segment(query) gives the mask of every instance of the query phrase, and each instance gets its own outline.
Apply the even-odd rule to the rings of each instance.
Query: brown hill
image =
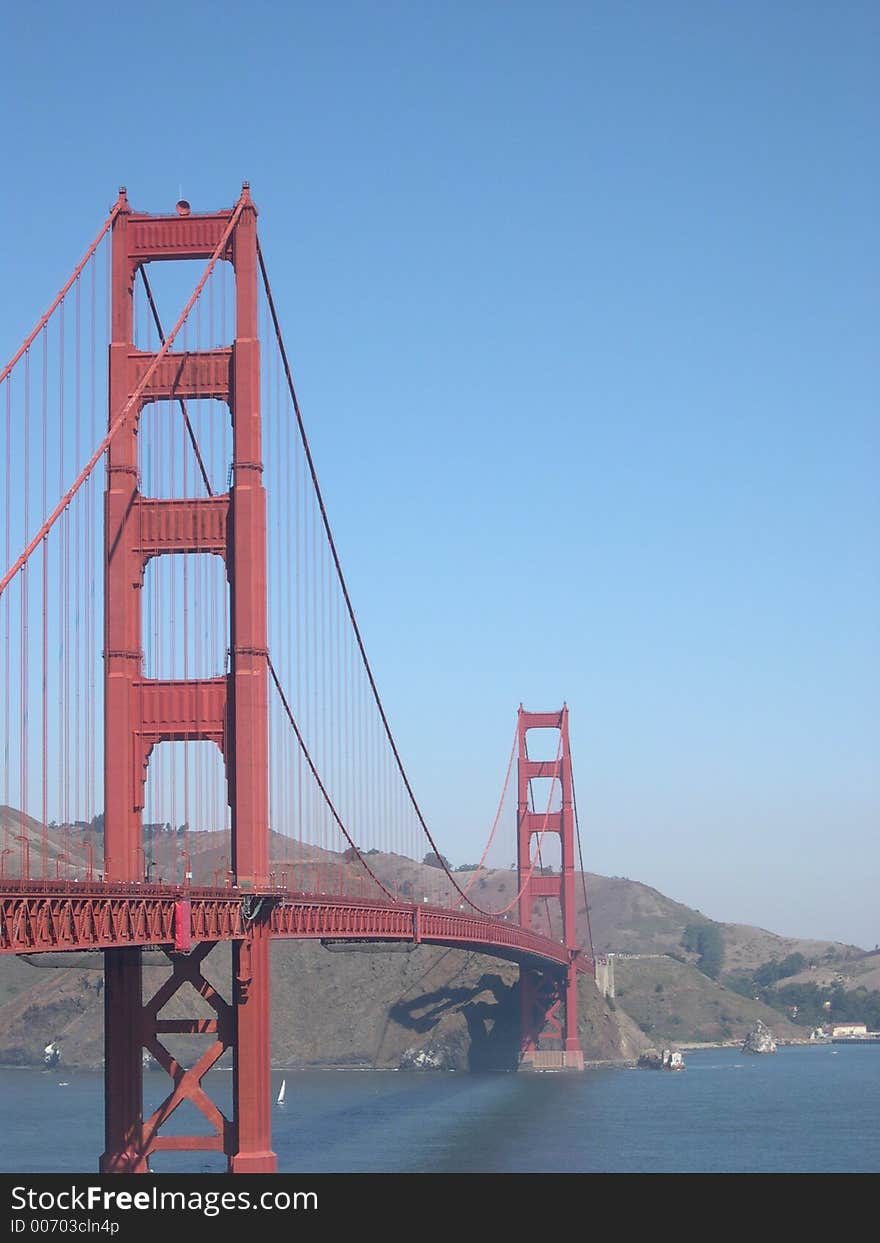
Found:
[[[724,974],[741,970],[750,971],[773,959],[782,959],[793,953],[801,953],[809,961],[823,961],[830,964],[843,962],[860,957],[864,952],[856,946],[844,943],[785,937],[754,927],[735,924],[721,924],[721,928],[725,945]]]
[[[428,1048],[439,1054],[444,1066],[461,1070],[512,1069],[516,1065],[519,1029],[518,971],[511,963],[441,947],[421,946],[406,952],[329,952],[316,943],[276,942],[272,951],[272,1055],[274,1064],[295,1067],[332,1066],[398,1068],[407,1051]],[[15,964],[17,980],[25,970],[33,977],[0,1007],[0,1064],[41,1065],[44,1047],[52,1040],[60,1046],[64,1065],[99,1067],[103,1056],[102,974],[98,955],[76,955],[70,968],[42,968]],[[586,1057],[595,1061],[635,1059],[649,1042],[627,1016],[608,1007],[589,979],[582,980],[579,1018]],[[206,959],[205,976],[228,996],[229,951],[221,945]],[[162,1017],[209,1016],[209,1011],[193,992],[167,1006]],[[187,1063],[202,1046],[197,1039],[179,1038],[167,1040],[168,1047]],[[151,966],[145,972],[145,992],[154,993],[168,973],[164,968]],[[11,968],[1,963],[0,978]]]
[[[373,952],[330,952],[319,945],[277,942],[273,947],[273,1060],[285,1066],[398,1066],[409,1048],[440,1048],[446,1064],[472,1068],[514,1065],[518,1027],[517,968],[505,961],[426,945]],[[696,955],[683,952],[682,939],[686,926],[706,919],[701,913],[627,877],[585,876],[593,943],[596,953],[653,956],[647,959],[616,957],[618,1004],[606,1004],[590,982],[584,981],[580,1018],[586,1057],[595,1061],[633,1059],[651,1042],[739,1039],[758,1016],[766,1019],[780,1039],[793,1038],[793,1028],[776,1013],[725,989],[693,968]],[[35,969],[15,959],[0,959],[0,1063],[39,1064],[45,1043],[58,1041],[68,1064],[98,1065],[103,1039],[100,958],[78,957],[74,968]],[[273,879],[300,891],[371,892],[356,861],[272,834]],[[796,951],[835,970],[851,970],[865,956],[857,947],[780,937],[760,929],[724,923],[724,971],[749,968]],[[151,879],[183,870],[186,854],[196,883],[221,883],[228,863],[228,833],[189,833],[184,851],[175,834],[161,831],[148,843],[147,856],[158,860]],[[405,898],[458,905],[462,900],[442,870],[398,855],[374,854],[368,862],[389,889]],[[43,848],[59,870],[72,865],[62,847],[76,837],[89,841],[88,862],[101,872],[101,833],[78,826],[43,826],[9,808],[0,808],[0,824],[10,823],[29,840],[32,869]],[[509,907],[517,892],[513,870],[495,870],[479,875],[455,873],[475,903],[489,911]],[[540,931],[559,937],[559,916],[550,903],[537,903],[534,924]],[[225,993],[228,951],[219,946],[209,958],[206,973]],[[578,921],[582,943],[589,943],[582,880],[577,877]],[[156,988],[166,972],[150,967],[147,986]],[[21,858],[7,855],[8,876]],[[176,1003],[168,1016],[181,1016],[186,1012]]]
[[[872,991],[880,991],[880,951],[875,950],[861,955],[840,960],[826,960],[820,955],[815,956],[815,965],[779,981],[777,987],[784,987],[795,984],[814,984],[821,988],[841,987],[847,992],[862,988]],[[803,950],[805,957],[809,957]]]
[[[653,1042],[682,1043],[728,1042],[741,1043],[759,1018],[769,1027],[778,1041],[802,1041],[808,1034],[803,1027],[796,1027],[777,1011],[725,988],[692,966],[663,955],[615,959],[616,1001]]]

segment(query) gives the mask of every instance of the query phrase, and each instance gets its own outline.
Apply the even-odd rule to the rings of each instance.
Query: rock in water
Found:
[[[660,1051],[652,1048],[647,1050],[640,1055],[637,1065],[641,1068],[671,1070],[682,1070],[686,1068],[681,1051],[665,1048]]]
[[[771,1031],[763,1021],[758,1019],[742,1045],[742,1053],[765,1054],[775,1052],[777,1047],[776,1041]]]
[[[449,1049],[443,1040],[435,1039],[420,1047],[408,1047],[404,1052],[399,1065],[399,1070],[447,1070],[454,1069],[454,1060]]]

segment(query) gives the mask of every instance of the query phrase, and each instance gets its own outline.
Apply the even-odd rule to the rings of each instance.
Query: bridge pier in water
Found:
[[[257,290],[256,213],[246,184],[235,209],[193,217],[182,203],[176,216],[134,214],[121,190],[112,230],[109,426],[119,425],[109,444],[105,501],[105,879],[110,882],[143,883],[143,814],[146,777],[152,751],[159,742],[214,741],[223,753],[232,818],[231,873],[239,892],[266,885],[268,870],[268,773],[266,497],[263,485]],[[271,1149],[268,913],[256,904],[243,939],[234,943],[229,1002],[202,977],[200,966],[214,942],[202,941],[190,952],[189,929],[182,928],[169,979],[153,998],[144,1004],[140,949],[105,951],[105,1150],[99,1167],[106,1172],[147,1172],[150,1153],[163,1150],[213,1150],[225,1153],[230,1172],[274,1172],[277,1160]],[[177,553],[210,553],[223,557],[229,588],[229,674],[209,679],[155,679],[144,675],[141,610],[144,570],[151,557]],[[222,400],[230,411],[233,435],[232,483],[226,493],[202,499],[143,498],[139,492],[138,423],[144,405],[181,396]],[[235,340],[229,348],[173,353],[165,343],[154,355],[134,349],[133,288],[138,268],[153,261],[205,259],[207,276],[218,262],[231,262],[235,281]],[[202,1078],[228,1047],[233,1053],[233,1117],[228,1120],[202,1089]],[[173,1079],[173,1089],[152,1116],[144,1121],[142,1054],[146,1048]],[[216,1013],[212,1019],[161,1020],[158,1012],[184,983],[192,985]],[[214,1041],[190,1069],[180,1065],[158,1039],[164,1033],[214,1036]],[[185,1099],[194,1104],[210,1124],[209,1134],[189,1136],[163,1136],[162,1126]],[[184,923],[190,904],[180,903]]]
[[[520,924],[530,929],[536,899],[558,902],[561,913],[562,938],[571,955],[563,976],[523,965],[520,970],[521,1034],[520,1068],[584,1070],[584,1061],[578,1033],[577,940],[575,893],[575,850],[573,789],[567,706],[554,713],[527,712],[520,706],[518,717],[518,806],[517,823]],[[527,734],[531,729],[551,729],[559,731],[557,754],[554,760],[529,759]],[[535,867],[543,837],[550,832],[559,837],[561,861],[559,873],[546,875]],[[545,810],[535,810],[531,781],[544,778],[559,786],[558,810],[551,810],[555,800],[552,785]],[[534,858],[531,849],[536,836],[538,841]]]

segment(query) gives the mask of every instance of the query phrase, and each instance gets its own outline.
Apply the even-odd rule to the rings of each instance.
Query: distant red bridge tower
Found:
[[[560,711],[551,713],[527,712],[520,708],[518,718],[518,812],[517,821],[520,922],[525,929],[531,928],[533,907],[537,898],[552,899],[560,903],[563,942],[571,957],[564,978],[533,967],[521,966],[521,1062],[536,1069],[583,1069],[584,1061],[577,1028],[577,936],[575,894],[575,844],[572,773],[567,706]],[[559,874],[544,875],[532,862],[533,839],[549,832],[559,835],[562,859]],[[561,732],[555,760],[528,759],[527,734],[531,729],[552,729]],[[555,811],[533,809],[530,784],[533,779],[549,779],[559,783],[559,808]],[[561,1048],[539,1048],[542,1037]],[[559,1017],[559,1010],[564,1009],[564,1020]]]

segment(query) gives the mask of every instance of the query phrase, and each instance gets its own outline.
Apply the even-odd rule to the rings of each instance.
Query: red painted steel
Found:
[[[462,947],[533,965],[540,964],[557,975],[567,970],[572,957],[568,948],[553,939],[525,929],[515,923],[423,904],[287,893],[272,889],[246,895],[227,889],[186,889],[141,885],[122,886],[61,883],[23,883],[17,879],[0,885],[0,953],[29,953],[135,947],[174,948],[181,934],[181,903],[189,902],[191,939],[193,944],[246,940],[251,927],[244,907],[262,901],[264,908],[259,912],[274,939],[404,941]],[[592,962],[581,954],[576,960],[577,971],[592,973]]]
[[[132,272],[140,264],[163,260],[209,259],[223,240],[225,230],[231,215],[231,211],[184,216],[176,215],[155,215],[128,211],[128,249],[132,262]],[[234,243],[228,240],[221,253],[221,259],[228,261],[233,258]]]
[[[189,953],[192,949],[192,915],[191,898],[179,898],[175,903],[174,950],[180,953]]]
[[[105,540],[105,873],[110,882],[142,880],[144,789],[152,750],[161,741],[213,740],[224,755],[232,817],[231,874],[239,888],[253,889],[267,883],[268,795],[266,584],[266,500],[261,478],[260,344],[258,339],[256,213],[246,184],[235,210],[204,216],[153,216],[132,213],[122,193],[113,219],[109,426],[117,428],[108,445]],[[225,560],[230,593],[229,677],[198,680],[160,680],[144,678],[141,605],[144,568],[148,558],[181,551],[218,554]],[[269,1131],[269,999],[268,928],[265,916],[250,920],[244,940],[234,943],[231,1042],[234,1061],[234,1120],[218,1129],[232,1171],[272,1172],[276,1167]],[[229,495],[201,500],[142,499],[138,490],[138,420],[146,403],[169,398],[218,398],[229,405],[233,432],[233,478]],[[133,291],[136,272],[146,261],[193,259],[230,260],[235,275],[236,327],[232,348],[175,355],[166,343],[156,355],[133,349]],[[142,1071],[131,1050],[144,1016],[135,977],[141,973],[134,949],[124,956],[107,951],[115,986],[106,993],[107,1134],[102,1169],[135,1172],[146,1170],[149,1152],[163,1145],[158,1130],[176,1103],[142,1127]],[[175,1099],[198,1099],[202,1071],[177,1082]],[[184,949],[189,937],[181,932],[179,904],[175,932],[176,949]]]
[[[525,963],[540,963],[557,973],[568,970],[572,957],[568,948],[553,939],[525,929],[515,923],[427,905],[348,899],[314,898],[304,895],[280,901],[272,908],[271,929],[273,937],[304,939],[346,939],[408,941],[468,948]],[[591,973],[593,963],[581,955],[576,961],[577,971]]]
[[[123,1142],[107,1150],[102,1160],[102,1172],[149,1173],[148,1159],[151,1152],[165,1150],[210,1150],[229,1153],[235,1149],[237,1135],[235,1121],[228,1119],[207,1095],[201,1081],[230,1045],[235,1047],[235,1010],[202,975],[201,964],[213,946],[207,941],[188,954],[170,954],[171,974],[146,1005],[141,998],[142,979],[139,961],[133,950],[111,951],[107,954],[106,989],[112,989],[118,1001],[130,989],[125,1013],[131,1018],[126,1057],[116,1057],[108,1072],[108,1084],[113,1084],[113,1094],[106,1103],[108,1135],[121,1134]],[[173,1080],[173,1088],[148,1119],[142,1119],[142,1096],[137,1068],[142,1064],[141,1050],[145,1048]],[[166,1004],[185,986],[191,986],[215,1012],[216,1017],[166,1020],[157,1017]],[[215,1038],[191,1067],[183,1067],[159,1039],[165,1033],[187,1035],[211,1035]],[[164,1136],[161,1127],[184,1101],[189,1101],[201,1112],[211,1129],[207,1134]]]
[[[564,980],[551,979],[531,968],[521,969],[521,1059],[526,1065],[533,1064],[542,1035],[561,1042],[567,1067],[583,1069],[583,1057],[577,1029],[577,982],[579,949],[577,934],[577,914],[574,895],[575,849],[572,776],[567,706],[557,713],[536,713],[519,710],[518,721],[519,754],[518,765],[518,865],[520,884],[520,922],[525,931],[531,928],[534,901],[539,898],[556,900],[562,910],[562,944],[568,956]],[[531,854],[533,836],[554,833],[560,838],[561,862],[559,873],[544,876],[535,869]],[[527,735],[531,729],[552,729],[560,731],[558,759],[550,761],[529,759]],[[538,813],[532,810],[531,780],[552,779],[560,784],[560,810]],[[565,1014],[564,1032],[556,1015],[562,1000]]]
[[[228,543],[228,531],[229,495],[217,495],[205,498],[160,501],[142,497],[138,498],[137,541],[133,549],[145,567],[149,558],[168,553],[211,553],[224,557]]]
[[[140,408],[151,402],[170,398],[199,399],[216,399],[231,405],[231,379],[233,351],[227,348],[218,350],[183,354],[169,351],[154,368],[155,355],[139,351],[128,351],[128,367],[133,390],[142,386],[139,402]]]
[[[98,1166],[102,1173],[149,1173],[148,1154],[142,1146],[143,1116],[143,1072],[141,1026],[143,981],[141,948],[109,949],[104,954],[105,1080],[105,1146]]]
[[[169,955],[173,972],[141,1011],[140,1041],[174,1082],[173,1089],[142,1126],[138,1147],[144,1153],[163,1150],[205,1150],[229,1153],[235,1146],[235,1125],[210,1099],[202,1086],[202,1080],[230,1045],[235,1046],[235,1010],[203,976],[200,966],[212,947],[210,941],[198,946],[188,955]],[[214,1019],[201,1018],[164,1020],[157,1017],[166,1004],[188,984],[202,997],[216,1014]],[[183,1101],[191,1101],[205,1118],[211,1129],[208,1134],[181,1136],[161,1135],[161,1127]],[[212,1035],[216,1037],[191,1067],[183,1067],[167,1050],[159,1037],[164,1033],[188,1035]]]

